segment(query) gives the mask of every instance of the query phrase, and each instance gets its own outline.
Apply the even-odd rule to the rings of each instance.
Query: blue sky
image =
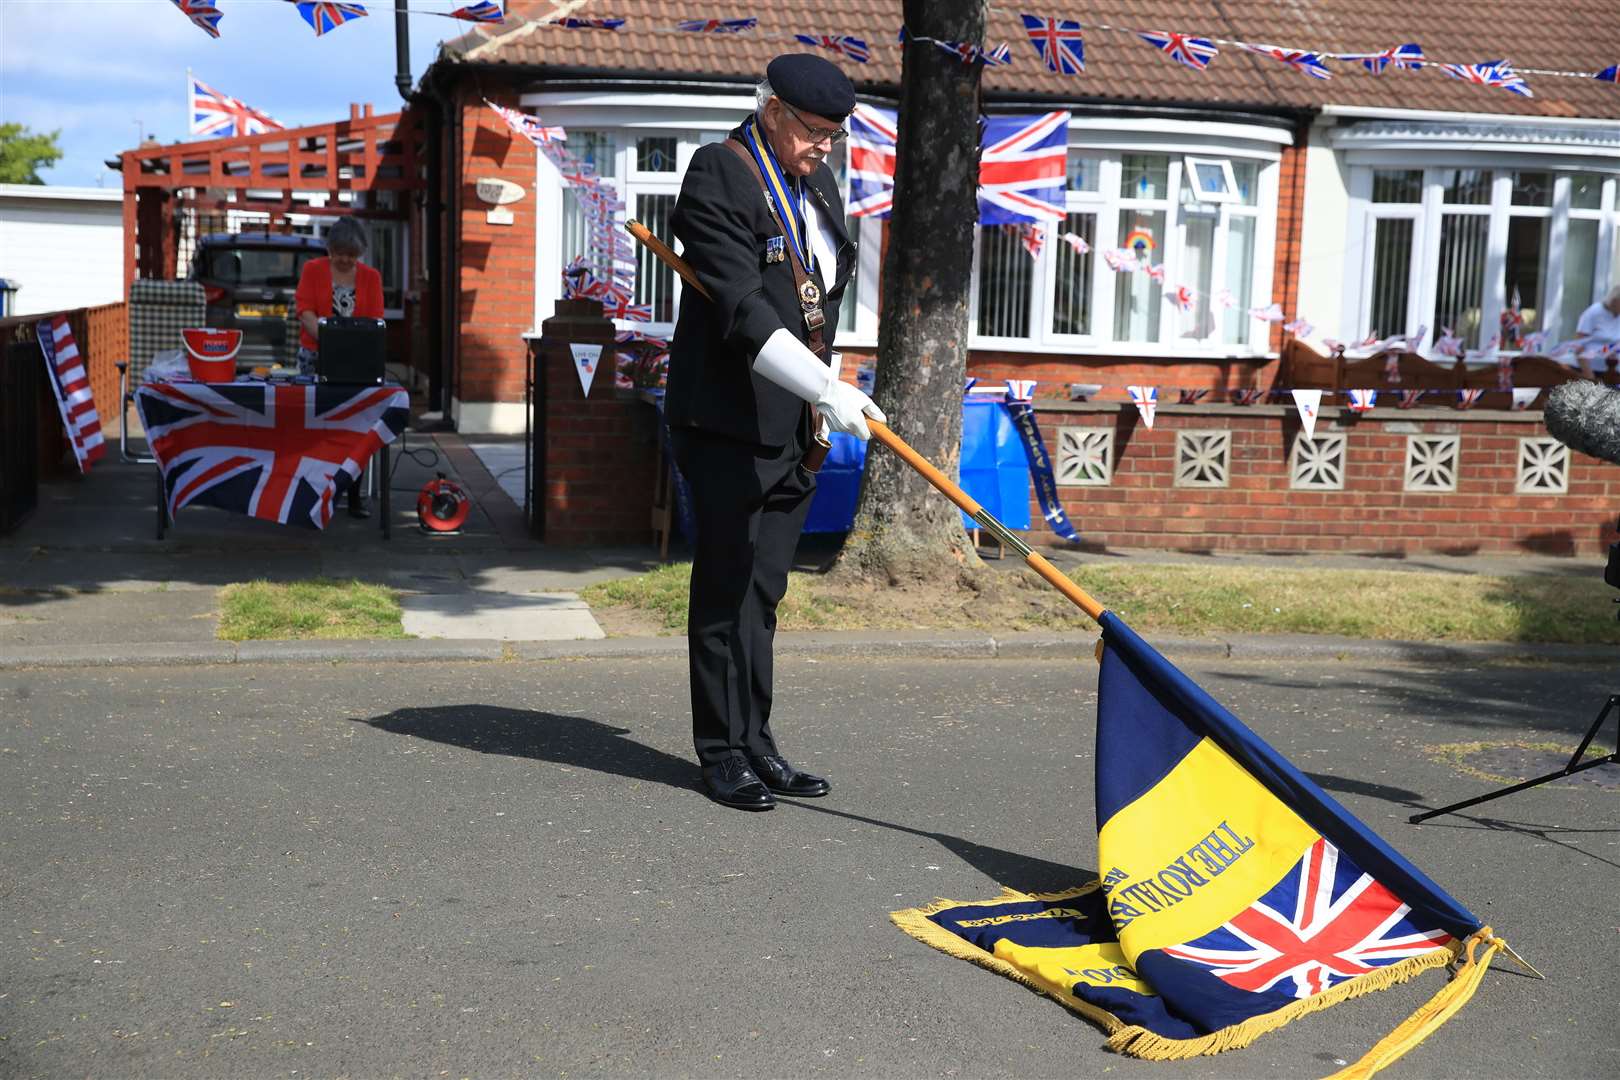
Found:
[[[345,119],[351,102],[372,103],[379,114],[397,111],[403,104],[394,86],[395,54],[393,0],[366,0],[368,17],[351,21],[318,39],[292,6],[282,0],[215,0],[223,16],[218,40],[194,26],[170,0],[0,0],[0,123],[20,123],[36,131],[58,130],[64,157],[40,175],[48,184],[117,187],[119,178],[102,163],[149,133],[164,143],[188,139],[186,70],[215,89],[266,113],[289,127]],[[458,36],[469,24],[443,18],[414,14],[410,20],[412,77],[419,80],[441,40]],[[413,10],[448,12],[468,0],[412,0]]]

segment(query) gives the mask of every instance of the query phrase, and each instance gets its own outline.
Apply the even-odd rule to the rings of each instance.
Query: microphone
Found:
[[[1620,464],[1620,393],[1594,382],[1575,379],[1551,389],[1544,411],[1544,422],[1549,433],[1569,448],[1609,462]]]

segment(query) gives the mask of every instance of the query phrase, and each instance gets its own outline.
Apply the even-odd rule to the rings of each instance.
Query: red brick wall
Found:
[[[1115,428],[1113,481],[1109,486],[1059,488],[1065,509],[1088,545],[1188,550],[1416,553],[1533,552],[1599,556],[1616,537],[1614,522],[1620,507],[1620,468],[1571,452],[1568,494],[1522,495],[1515,493],[1520,438],[1547,436],[1538,413],[1464,413],[1445,409],[1382,410],[1344,424],[1345,410],[1323,408],[1316,431],[1347,434],[1343,491],[1302,491],[1289,488],[1289,452],[1300,429],[1293,407],[1161,407],[1152,431],[1139,422],[1134,407],[1052,405],[1037,413],[1049,452],[1057,458],[1060,430],[1066,425]],[[1194,488],[1174,486],[1177,430],[1231,430],[1229,488]],[[1459,434],[1461,439],[1456,491],[1445,494],[1404,491],[1407,434]]]
[[[460,95],[459,162],[454,177],[460,225],[453,264],[458,268],[458,351],[453,392],[461,402],[522,401],[525,348],[521,335],[533,326],[534,307],[536,196],[536,148],[526,140],[516,137],[477,94],[465,89]],[[515,219],[511,225],[488,225],[485,214],[493,208],[477,199],[476,180],[487,177],[501,178],[522,187],[526,197],[507,206]],[[517,91],[503,90],[488,95],[498,104],[519,108]]]
[[[544,507],[544,543],[561,546],[645,543],[652,538],[651,512],[657,455],[657,432],[653,407],[630,392],[615,389],[613,325],[601,316],[600,304],[590,301],[559,301],[556,316],[545,321],[542,338],[537,342],[544,385],[545,460],[540,497]],[[568,340],[604,344],[600,367],[593,378],[588,398],[583,392],[568,346]]]

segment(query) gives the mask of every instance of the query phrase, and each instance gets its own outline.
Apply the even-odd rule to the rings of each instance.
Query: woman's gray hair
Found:
[[[762,78],[757,84],[755,89],[756,103],[756,115],[761,117],[768,102],[774,95],[774,90],[768,78]]]
[[[364,253],[369,245],[365,229],[351,217],[343,217],[336,220],[326,232],[326,246],[329,253],[334,251],[345,252]]]

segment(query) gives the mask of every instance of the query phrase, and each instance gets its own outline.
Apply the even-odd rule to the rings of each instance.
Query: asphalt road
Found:
[[[1301,1019],[1244,1050],[1184,1063],[1147,1063],[1110,1054],[1087,1022],[1001,977],[930,949],[890,925],[888,912],[943,896],[967,899],[1080,884],[1096,865],[1091,751],[1095,666],[1068,661],[780,661],[778,732],[790,757],[833,779],[833,796],[748,816],[698,796],[686,722],[684,662],[661,658],[623,661],[160,668],[0,672],[0,1077],[190,1077],[664,1075],[1315,1077],[1357,1057],[1444,981],[1439,973]],[[1416,668],[1211,662],[1183,668],[1547,972],[1545,983],[1498,964],[1468,1008],[1386,1074],[1392,1077],[1616,1076],[1619,1072],[1620,778],[1611,766],[1419,827],[1407,815],[1490,787],[1422,751],[1427,744],[1514,740],[1572,745],[1615,685],[1612,670],[1544,667]]]

